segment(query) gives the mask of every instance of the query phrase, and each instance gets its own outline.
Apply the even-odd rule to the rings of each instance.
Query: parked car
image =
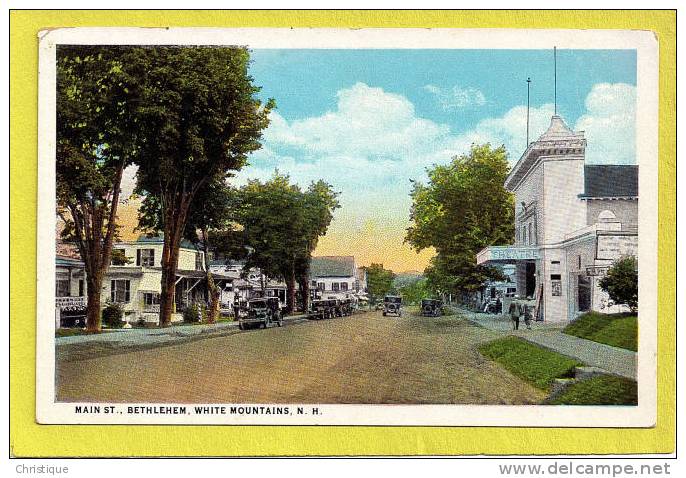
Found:
[[[384,296],[384,303],[383,316],[386,316],[390,314],[396,315],[401,318],[402,314],[402,298],[398,296]]]
[[[335,315],[335,302],[330,299],[316,299],[311,301],[310,305],[309,318],[318,320],[323,319],[329,319]]]
[[[441,316],[443,312],[442,309],[443,305],[441,300],[435,299],[422,299],[421,304],[421,315],[428,317],[436,317]]]
[[[239,316],[239,329],[244,330],[257,324],[259,326],[266,328],[270,327],[275,322],[279,327],[283,325],[283,318],[279,304],[278,298],[274,297],[269,298],[264,298],[252,299],[248,301],[248,307],[247,316]]]

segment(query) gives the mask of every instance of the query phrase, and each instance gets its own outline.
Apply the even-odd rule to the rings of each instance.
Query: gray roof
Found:
[[[581,197],[591,198],[638,197],[638,166],[634,165],[585,165],[585,190]]]
[[[62,255],[56,255],[56,266],[67,267],[78,267],[83,268],[85,264],[81,260],[66,256]]]
[[[316,257],[312,257],[310,268],[310,277],[355,277],[355,263],[354,256],[320,256]]]
[[[164,233],[159,233],[155,235],[143,234],[139,235],[135,242],[140,243],[156,244],[160,244],[164,243]],[[180,246],[184,248],[193,249],[197,250],[197,247],[191,242],[188,239],[182,238]]]

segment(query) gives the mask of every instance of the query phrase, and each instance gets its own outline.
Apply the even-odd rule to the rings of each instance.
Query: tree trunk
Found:
[[[164,242],[161,265],[162,269],[161,294],[159,324],[160,327],[170,326],[175,296],[176,276],[178,265],[179,250],[186,219],[190,198],[186,197],[180,197],[177,204],[172,201],[165,201],[166,205],[164,215]]]
[[[101,304],[102,282],[104,273],[102,270],[100,274],[89,275],[87,279],[87,300],[86,323],[86,329],[90,332],[99,332],[101,329],[101,313],[100,308]]]
[[[209,248],[208,243],[209,239],[207,230],[202,230],[204,261],[206,274],[207,288],[209,299],[209,307],[207,313],[207,323],[214,323],[217,321],[219,314],[219,305],[220,292],[211,274],[209,260]]]
[[[300,279],[300,289],[303,297],[302,302],[302,308],[303,313],[307,313],[309,309],[310,299],[309,260]]]
[[[291,270],[286,276],[287,300],[287,313],[292,314],[295,310],[295,292],[296,294],[295,285],[296,282],[294,270]]]

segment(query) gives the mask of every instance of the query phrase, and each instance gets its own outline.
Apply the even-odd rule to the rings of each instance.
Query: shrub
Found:
[[[109,303],[102,312],[102,321],[104,325],[110,328],[121,328],[124,324],[123,319],[123,309],[119,304],[115,303]]]
[[[184,309],[183,316],[183,321],[186,323],[197,323],[201,321],[204,316],[203,310],[204,308],[200,305],[193,303],[188,306]]]
[[[615,304],[625,304],[633,311],[637,310],[638,302],[638,268],[637,259],[633,256],[626,256],[614,262],[606,274],[599,282],[600,288],[607,293]]]

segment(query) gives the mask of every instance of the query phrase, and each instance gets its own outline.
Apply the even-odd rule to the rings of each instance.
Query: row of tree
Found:
[[[147,231],[164,233],[159,324],[169,325],[173,308],[179,250],[182,239],[189,238],[208,251],[214,241],[219,249],[241,251],[250,246],[249,263],[285,280],[289,288],[289,307],[293,307],[295,281],[306,283],[310,254],[331,220],[333,210],[339,206],[330,185],[317,181],[306,192],[291,184],[288,177],[277,173],[265,184],[255,180],[239,190],[228,187],[228,180],[247,163],[248,155],[261,147],[260,139],[275,101],[260,102],[256,96],[259,89],[248,74],[249,52],[241,47],[145,47],[59,46],[57,53],[56,157],[58,214],[64,223],[63,237],[74,241],[85,264],[88,300],[87,329],[100,330],[101,290],[104,276],[112,259],[113,242],[118,238],[117,216],[124,170],[134,164],[137,168],[136,193],[143,197],[138,226]],[[212,319],[217,315],[219,293],[208,271]]]

